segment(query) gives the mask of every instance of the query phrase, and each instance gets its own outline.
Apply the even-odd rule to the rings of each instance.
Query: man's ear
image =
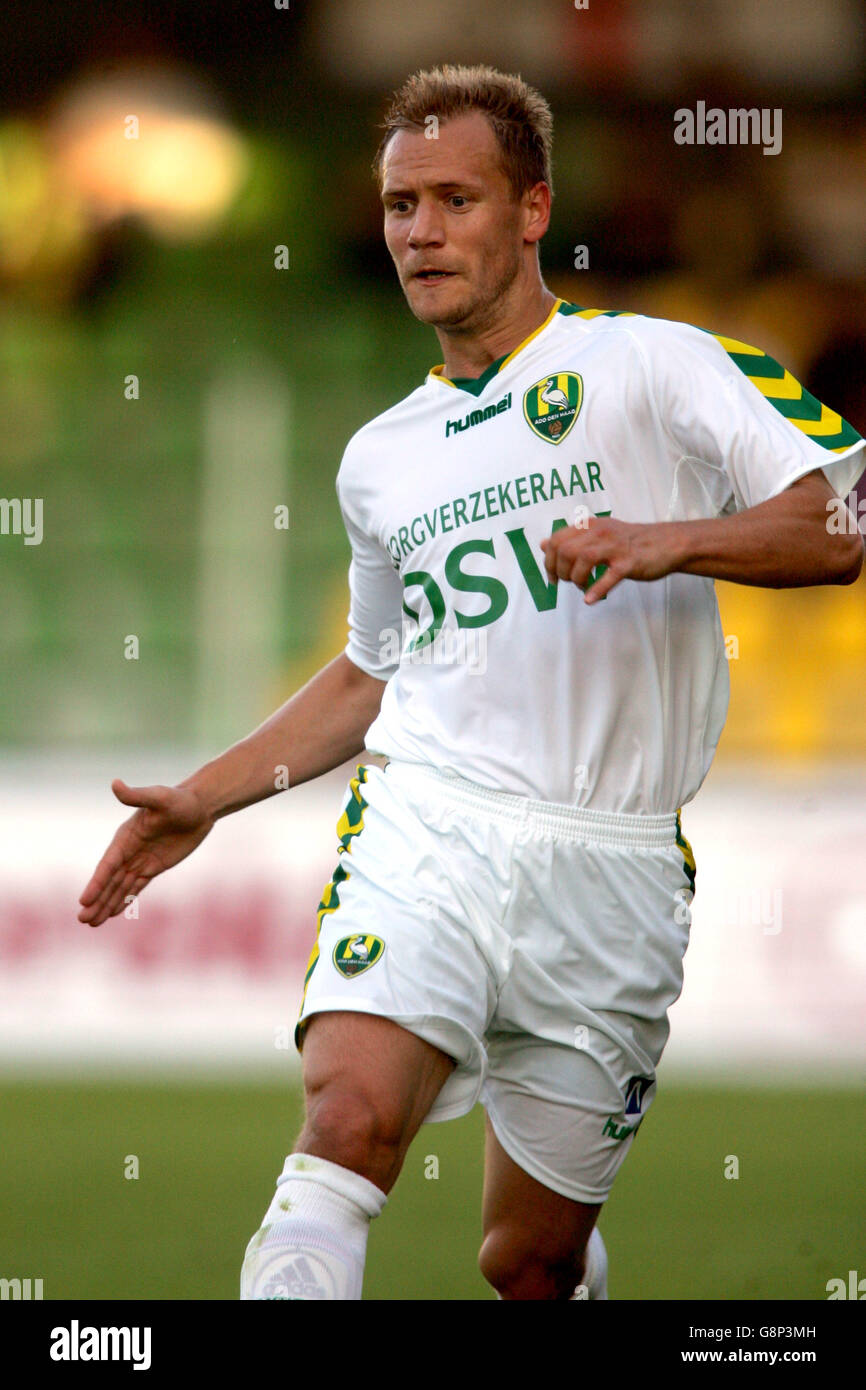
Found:
[[[524,194],[524,204],[527,216],[524,233],[524,241],[531,243],[538,242],[547,231],[550,220],[552,200],[549,185],[541,180]]]

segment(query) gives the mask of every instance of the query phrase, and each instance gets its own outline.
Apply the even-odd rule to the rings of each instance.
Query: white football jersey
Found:
[[[806,473],[821,467],[837,494],[845,497],[864,469],[863,438],[760,349],[684,324],[625,313],[589,310],[558,300],[540,329],[476,379],[450,381],[435,367],[416,391],[363,427],[348,443],[337,478],[337,491],[352,550],[347,656],[364,671],[388,681],[365,747],[395,758],[429,764],[496,790],[613,813],[665,814],[692,799],[708,771],[726,716],[729,692],[726,656],[712,579],[676,573],[654,582],[622,581],[599,603],[587,606],[576,584],[549,582],[539,542],[556,528],[605,514],[629,522],[659,522],[718,517],[768,500]]]

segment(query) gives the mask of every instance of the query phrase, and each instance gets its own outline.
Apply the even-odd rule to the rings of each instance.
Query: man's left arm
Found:
[[[724,517],[656,523],[627,523],[611,518],[590,518],[586,526],[562,528],[541,543],[547,570],[553,580],[566,579],[585,589],[595,565],[608,567],[584,594],[587,605],[598,602],[623,579],[653,581],[675,571],[770,588],[853,583],[860,574],[864,559],[864,542],[852,517],[849,531],[831,532],[828,523],[831,513],[828,503],[837,496],[820,469],[815,469],[769,500]]]

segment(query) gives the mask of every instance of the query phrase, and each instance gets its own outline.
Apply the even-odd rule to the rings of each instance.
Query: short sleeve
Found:
[[[349,634],[344,653],[353,663],[372,676],[387,681],[399,667],[399,649],[402,626],[402,583],[387,553],[375,537],[368,534],[354,517],[341,491],[338,476],[337,491],[344,523],[350,543],[352,552],[348,575],[350,598],[348,620]]]
[[[699,475],[703,495],[712,498],[717,511],[741,510],[771,499],[807,473],[821,468],[837,495],[844,497],[854,488],[866,465],[863,438],[838,413],[815,399],[785,368],[759,348],[688,325],[656,321],[661,332],[648,335],[649,368],[663,425],[683,455],[681,463]]]

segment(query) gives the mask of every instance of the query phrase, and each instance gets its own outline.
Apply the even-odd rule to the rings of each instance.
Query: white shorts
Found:
[[[440,1121],[466,1113],[480,1098],[499,1141],[512,1159],[539,1182],[570,1199],[592,1204],[603,1202],[655,1093],[655,1070],[668,1037],[667,1010],[680,994],[694,880],[694,860],[675,813],[659,816],[606,814],[500,793],[423,765],[391,760],[386,767],[359,764],[338,826],[338,864],[319,905],[317,939],[310,959],[296,1036],[301,1047],[304,1022],[317,1011],[351,1010],[389,1017],[457,1061],[427,1118]]]

